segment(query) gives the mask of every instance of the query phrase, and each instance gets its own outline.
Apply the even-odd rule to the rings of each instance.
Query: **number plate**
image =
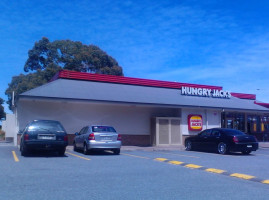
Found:
[[[252,148],[252,145],[247,145],[247,148]]]
[[[110,140],[113,139],[109,136],[104,136],[103,135],[102,140]]]
[[[38,139],[49,140],[55,140],[55,136],[44,135],[40,135],[39,134]]]

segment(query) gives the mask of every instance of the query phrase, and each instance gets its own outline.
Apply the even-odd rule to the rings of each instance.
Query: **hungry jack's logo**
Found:
[[[202,129],[203,124],[202,117],[201,115],[188,115],[188,129],[191,131],[201,131]]]

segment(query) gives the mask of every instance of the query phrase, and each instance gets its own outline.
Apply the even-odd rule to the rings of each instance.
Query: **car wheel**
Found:
[[[192,150],[192,145],[191,141],[187,140],[185,144],[185,150],[190,151]]]
[[[26,156],[28,152],[24,144],[21,144],[20,146],[21,156]]]
[[[252,152],[250,150],[246,150],[241,152],[243,153],[241,154],[248,155]]]
[[[119,155],[120,153],[120,149],[117,149],[113,150],[113,151],[115,155]]]
[[[217,149],[219,154],[222,154],[223,155],[228,153],[228,149],[226,144],[222,142],[218,144],[218,149]]]
[[[89,153],[87,146],[87,144],[84,144],[83,153],[86,155],[90,154]]]
[[[58,151],[59,156],[64,156],[66,148],[64,148]]]
[[[75,142],[73,144],[73,150],[76,151],[78,150]]]

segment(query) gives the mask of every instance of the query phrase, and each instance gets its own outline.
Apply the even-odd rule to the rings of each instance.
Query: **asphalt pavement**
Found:
[[[10,143],[2,143],[0,146],[0,170],[5,173],[0,173],[0,179],[2,183],[0,199],[30,199],[66,199],[94,199],[109,199],[128,199],[132,200],[149,199],[160,200],[169,199],[204,200],[249,199],[262,200],[268,199],[269,191],[269,171],[267,170],[269,163],[269,148],[262,148],[258,151],[250,155],[235,154],[229,155],[220,155],[215,153],[211,153],[194,151],[187,151],[165,147],[145,147],[123,146],[122,151],[120,155],[115,155],[111,152],[100,152],[90,155],[85,155],[81,152],[77,152],[73,151],[72,146],[68,146],[65,156],[58,156],[57,153],[34,152],[26,157],[20,155],[19,149]],[[268,180],[264,183],[258,182],[254,176],[262,180]]]

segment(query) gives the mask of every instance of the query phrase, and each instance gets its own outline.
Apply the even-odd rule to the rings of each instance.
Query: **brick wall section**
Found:
[[[122,145],[129,146],[151,146],[150,141],[150,136],[148,135],[122,135]],[[73,141],[75,136],[74,134],[68,134],[68,143],[69,145],[73,145]],[[18,135],[17,142],[18,140],[18,145],[20,145],[20,139],[21,135]]]
[[[122,137],[122,145],[127,146],[151,146],[150,141],[150,135],[121,135]]]
[[[129,146],[151,146],[150,141],[150,136],[148,135],[121,135],[122,137],[122,145]],[[73,141],[75,136],[74,134],[68,134],[68,141],[69,145],[73,145]]]

